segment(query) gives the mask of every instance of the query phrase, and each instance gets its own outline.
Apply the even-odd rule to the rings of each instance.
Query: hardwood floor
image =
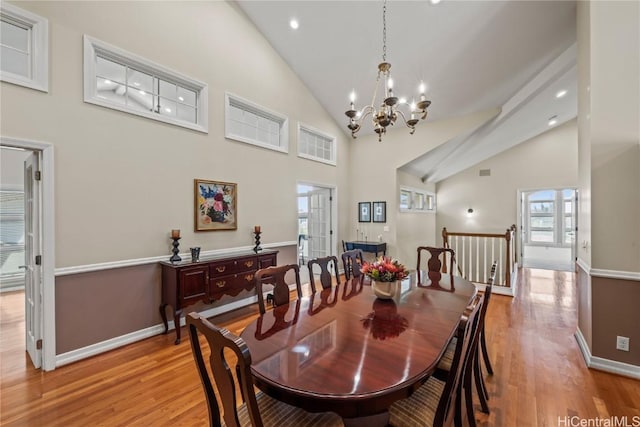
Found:
[[[37,371],[31,368],[24,349],[23,295],[15,292],[0,296],[0,426],[203,426],[207,425],[207,409],[187,339],[177,346],[173,345],[173,334],[161,335],[48,372]],[[495,375],[486,377],[491,415],[475,412],[479,426],[544,426],[581,425],[558,422],[564,418],[589,419],[627,416],[628,425],[640,425],[640,381],[587,369],[573,335],[576,327],[576,296],[572,273],[522,269],[517,298],[493,295],[487,316],[487,340]],[[257,307],[253,306],[215,317],[214,321],[238,334],[257,314]]]

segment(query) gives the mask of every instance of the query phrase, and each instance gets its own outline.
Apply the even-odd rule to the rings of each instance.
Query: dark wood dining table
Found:
[[[252,360],[252,372],[256,386],[272,397],[312,412],[333,411],[342,417],[346,425],[384,426],[388,421],[388,408],[395,401],[407,397],[433,373],[453,334],[461,315],[476,292],[473,284],[460,277],[443,274],[438,278],[422,273],[420,285],[414,271],[407,279],[398,283],[394,298],[385,300],[376,298],[366,276],[357,278],[268,311],[248,325],[241,335],[249,348]]]

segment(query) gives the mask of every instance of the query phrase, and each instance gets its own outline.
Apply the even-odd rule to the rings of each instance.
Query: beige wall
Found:
[[[339,168],[297,158],[296,130],[298,120],[337,137],[339,162],[344,165],[350,161],[345,132],[331,118],[287,65],[244,15],[225,2],[22,2],[18,5],[49,19],[50,37],[50,92],[44,93],[2,82],[2,135],[53,143],[55,152],[56,241],[56,268],[163,255],[169,253],[169,229],[182,229],[181,247],[200,246],[205,250],[252,245],[252,226],[261,224],[263,232],[263,243],[295,241],[297,236],[296,180],[320,182],[339,187],[339,216],[347,216],[346,167]],[[207,83],[209,87],[209,133],[205,134],[84,103],[82,89],[82,37],[84,33]],[[290,154],[283,154],[224,139],[224,91],[228,91],[289,116]],[[193,178],[238,182],[238,231],[194,233],[193,228]]]
[[[436,225],[438,232],[444,227],[453,232],[469,232],[504,233],[509,226],[517,223],[517,190],[573,187],[577,186],[577,132],[576,121],[572,120],[537,137],[531,139],[438,183],[437,187],[437,207]],[[479,176],[479,169],[491,169],[491,176]],[[468,208],[473,208],[474,214],[469,218],[466,213]]]
[[[399,212],[397,216],[397,258],[403,262],[410,269],[416,268],[417,264],[417,247],[422,246],[432,246],[441,244],[441,239],[440,235],[435,228],[435,221],[436,217],[435,213],[427,212],[423,213]],[[397,172],[398,190],[396,197],[399,201],[399,186],[405,186],[420,190],[430,191],[435,193],[435,184],[431,183],[423,183],[419,178],[400,171]]]
[[[593,1],[591,5],[590,24],[591,43],[590,70],[590,118],[592,221],[592,268],[640,272],[640,176],[640,3],[619,1],[607,2]]]

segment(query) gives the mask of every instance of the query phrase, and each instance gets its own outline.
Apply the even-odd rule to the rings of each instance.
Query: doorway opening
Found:
[[[520,191],[521,251],[520,255],[523,267],[565,271],[575,271],[576,252],[577,218],[576,212],[577,202],[577,190],[573,188],[563,188],[559,189],[545,189]]]
[[[298,264],[300,268],[301,281],[305,283],[309,282],[307,263],[310,259],[324,257],[334,254],[335,243],[333,238],[334,198],[335,188],[303,183],[297,184],[298,210],[297,224],[298,228]]]
[[[0,184],[2,192],[2,241],[1,268],[2,278],[0,286],[2,301],[11,301],[11,327],[15,329],[8,336],[11,342],[3,343],[19,352],[27,352],[33,367],[48,370],[55,370],[55,318],[54,258],[53,172],[53,145],[45,143],[15,139],[2,136],[0,142],[2,169]]]

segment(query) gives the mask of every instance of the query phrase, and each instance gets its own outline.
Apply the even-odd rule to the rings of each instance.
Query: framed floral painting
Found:
[[[237,229],[237,184],[233,183],[194,179],[195,217],[195,231],[204,231],[233,230]]]

